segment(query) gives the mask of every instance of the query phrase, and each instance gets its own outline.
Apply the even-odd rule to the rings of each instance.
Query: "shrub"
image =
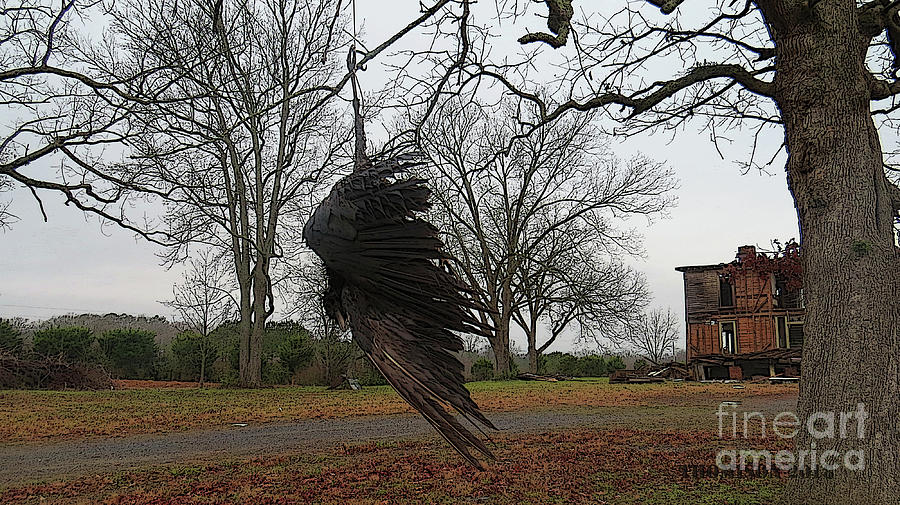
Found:
[[[23,346],[23,339],[19,330],[6,320],[0,319],[0,351],[4,351],[11,354],[16,355],[21,353]]]
[[[493,363],[489,360],[484,358],[480,358],[472,365],[471,374],[472,379],[476,381],[482,381],[491,380],[494,375],[494,368]]]
[[[287,384],[290,380],[291,375],[289,370],[284,364],[277,360],[271,361],[268,360],[263,362],[261,372],[263,383],[272,385]]]
[[[539,370],[543,373],[553,375],[576,376],[580,375],[578,363],[578,358],[568,353],[556,351],[541,356],[540,366]]]
[[[297,330],[286,335],[277,348],[277,356],[280,362],[287,371],[287,378],[292,384],[296,373],[309,365],[315,356],[315,351],[308,333],[305,329],[299,328]]]
[[[580,376],[578,362],[578,358],[565,352],[560,358],[558,364],[558,369],[557,373],[568,376]]]
[[[358,360],[358,365],[357,378],[361,386],[374,386],[389,385],[388,381],[383,376],[379,370],[374,366],[368,358]]]
[[[343,377],[360,352],[358,346],[350,340],[343,339],[340,335],[330,333],[323,336],[316,341],[315,346],[317,359],[322,370],[322,379],[325,385],[332,387],[340,386],[343,382]]]
[[[183,380],[195,381],[200,379],[202,366],[204,374],[204,380],[208,378],[210,370],[218,357],[218,353],[209,340],[209,336],[204,350],[203,337],[197,333],[188,331],[178,334],[171,342],[172,368],[173,376]]]
[[[152,376],[158,351],[155,341],[155,333],[149,331],[137,329],[116,329],[102,333],[98,340],[104,359],[105,364],[113,375],[121,378],[138,379],[146,379]]]
[[[585,377],[599,377],[607,374],[607,364],[602,356],[594,355],[587,355],[578,359],[578,375]]]
[[[641,370],[649,366],[647,361],[641,358],[642,359],[637,359],[634,364],[634,369],[637,370]]]
[[[92,346],[95,339],[90,329],[82,327],[57,327],[38,331],[34,335],[33,349],[35,353],[41,356],[50,357],[61,356],[67,363],[90,363],[96,361],[96,355]]]
[[[316,356],[317,347],[307,331],[300,323],[293,321],[268,322],[263,335],[261,363],[263,382],[270,384],[283,384],[292,383],[296,374],[308,366]],[[219,350],[218,354],[222,359],[221,382],[238,376],[240,352],[239,324],[235,322],[221,324],[210,335],[210,339]],[[345,367],[336,373],[338,377],[347,371]]]
[[[111,388],[112,383],[110,377],[99,367],[79,363],[73,364],[62,362],[52,357],[24,358],[0,351],[0,389],[85,389],[94,390]]]
[[[607,370],[609,374],[616,370],[625,369],[626,366],[621,356],[612,356],[607,362]]]

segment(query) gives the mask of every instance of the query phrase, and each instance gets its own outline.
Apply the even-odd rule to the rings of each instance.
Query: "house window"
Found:
[[[775,301],[774,305],[777,307],[789,309],[796,309],[803,308],[804,306],[802,294],[802,289],[797,289],[790,292],[787,288],[787,284],[785,280],[779,276],[776,276],[774,286],[774,297]]]
[[[775,317],[775,327],[777,347],[780,348],[790,348],[790,342],[788,338],[788,334],[786,322],[786,317],[782,316],[777,316],[779,317]]]
[[[788,330],[789,346],[792,348],[802,348],[804,341],[804,328],[803,323],[798,322],[796,323],[788,323]]]
[[[736,325],[735,321],[730,321],[726,322],[720,322],[721,347],[723,353],[734,354],[737,352]]]
[[[734,298],[734,287],[727,276],[721,275],[719,277],[719,307],[735,307]]]

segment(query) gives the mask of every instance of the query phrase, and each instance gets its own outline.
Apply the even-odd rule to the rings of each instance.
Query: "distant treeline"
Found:
[[[206,339],[192,331],[183,331],[170,338],[168,345],[160,345],[158,336],[153,331],[137,328],[117,328],[98,331],[82,326],[66,326],[23,328],[23,321],[0,320],[0,352],[25,357],[54,357],[70,363],[101,367],[114,378],[133,379],[199,381],[202,369],[205,381],[235,386],[238,381],[239,346],[237,323],[227,323],[214,330]],[[268,323],[263,340],[262,372],[264,383],[272,385],[289,384],[338,386],[346,378],[354,378],[364,385],[387,384],[352,340],[335,336],[315,338],[299,323],[291,321]],[[593,354],[578,356],[562,352],[553,352],[540,356],[540,373],[576,377],[596,377],[608,375],[615,370],[627,368],[621,356],[602,356]],[[515,376],[519,370],[518,361],[527,366],[523,357],[513,361],[511,373],[496,378],[492,361],[486,353],[464,353],[460,356],[470,380],[486,380]]]
[[[136,328],[120,328],[97,332],[83,326],[67,326],[47,327],[30,331],[30,343],[24,338],[26,331],[19,321],[0,320],[0,352],[23,357],[54,357],[70,363],[103,367],[113,378],[199,381],[202,365],[206,380],[230,385],[238,382],[238,331],[236,323],[225,324],[213,331],[206,340],[195,332],[183,331],[175,335],[168,345],[160,346],[155,332]],[[268,384],[306,384],[339,385],[345,376],[354,378],[364,385],[386,384],[352,341],[336,337],[315,339],[299,323],[288,321],[268,324],[264,335],[262,363],[264,381]]]

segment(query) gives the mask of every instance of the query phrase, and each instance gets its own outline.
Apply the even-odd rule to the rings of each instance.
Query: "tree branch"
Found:
[[[660,8],[661,11],[665,14],[670,14],[685,0],[646,0],[650,3]]]
[[[548,7],[549,11],[547,26],[554,35],[542,32],[528,33],[517,40],[521,44],[525,44],[537,42],[543,42],[556,49],[565,45],[567,41],[570,30],[571,20],[574,14],[574,10],[571,4],[572,0],[544,0]]]
[[[759,95],[771,98],[774,93],[774,84],[757,78],[751,72],[737,64],[714,64],[695,67],[684,76],[670,81],[659,82],[648,88],[629,95],[617,93],[606,93],[596,96],[585,102],[570,100],[562,104],[552,111],[548,112],[544,104],[533,95],[518,91],[504,78],[497,73],[485,72],[504,83],[510,91],[523,98],[537,104],[540,109],[543,123],[550,123],[570,110],[585,111],[613,105],[619,105],[631,109],[630,119],[650,109],[688,87],[706,81],[719,78],[728,78],[740,84],[747,90]],[[652,88],[658,88],[645,97],[640,98],[636,96]],[[767,68],[757,72],[767,72]]]
[[[900,217],[900,186],[890,181],[887,181],[889,196],[891,201],[892,207],[896,216]]]

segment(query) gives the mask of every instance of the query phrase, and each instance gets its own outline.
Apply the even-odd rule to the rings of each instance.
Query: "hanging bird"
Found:
[[[326,310],[345,330],[348,325],[356,342],[395,390],[411,405],[473,466],[482,468],[472,449],[492,460],[493,455],[482,439],[473,434],[444,408],[450,406],[475,426],[475,422],[492,429],[497,429],[480,411],[463,384],[463,366],[452,353],[463,349],[462,340],[453,332],[468,332],[487,336],[491,330],[472,313],[488,311],[472,297],[472,292],[449,267],[450,256],[444,251],[437,229],[417,215],[429,208],[429,192],[423,179],[401,177],[414,163],[395,160],[358,164],[354,172],[338,182],[306,223],[303,234],[308,245],[325,262],[328,284],[323,301]]]

